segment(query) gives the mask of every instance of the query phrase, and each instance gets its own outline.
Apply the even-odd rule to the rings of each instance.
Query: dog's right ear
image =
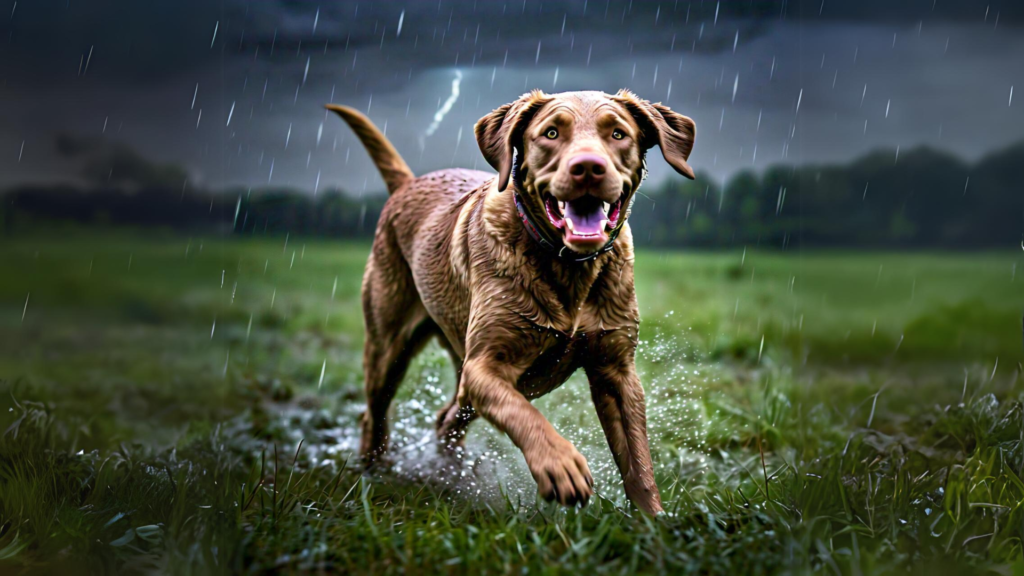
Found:
[[[696,128],[692,119],[677,113],[659,103],[653,104],[646,100],[640,98],[628,90],[622,89],[612,98],[625,107],[640,126],[643,138],[641,143],[642,149],[646,151],[655,145],[659,146],[667,163],[680,174],[692,180],[695,178],[693,170],[687,162],[694,144]]]
[[[498,172],[498,192],[504,191],[509,182],[515,149],[522,151],[522,136],[533,115],[552,98],[539,90],[533,90],[511,103],[501,106],[479,120],[474,128],[479,147],[488,163]]]

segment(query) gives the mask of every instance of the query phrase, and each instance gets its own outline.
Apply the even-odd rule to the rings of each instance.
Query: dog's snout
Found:
[[[569,171],[574,181],[578,183],[593,182],[598,182],[603,178],[607,170],[607,163],[605,159],[600,156],[593,154],[582,154],[571,159],[569,166]]]

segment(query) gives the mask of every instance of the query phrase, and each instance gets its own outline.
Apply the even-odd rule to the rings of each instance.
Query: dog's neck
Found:
[[[512,187],[500,193],[493,185],[488,188],[483,201],[482,212],[484,227],[491,241],[496,270],[499,274],[522,278],[521,284],[554,316],[560,317],[574,327],[578,324],[579,313],[591,290],[612,254],[605,253],[586,261],[576,261],[559,257],[556,253],[544,248],[529,234],[519,216],[515,203]]]

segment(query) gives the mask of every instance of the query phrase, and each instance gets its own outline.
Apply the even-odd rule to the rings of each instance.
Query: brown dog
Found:
[[[536,90],[480,119],[475,128],[479,148],[498,175],[462,169],[441,170],[416,178],[394,148],[367,118],[349,107],[329,105],[353,128],[377,165],[391,193],[380,218],[362,286],[366,334],[364,360],[367,409],[363,417],[362,456],[371,463],[388,445],[387,411],[412,357],[434,335],[450,352],[458,374],[456,395],[437,417],[437,435],[448,447],[460,443],[470,422],[480,413],[519,446],[543,497],[567,505],[586,504],[594,488],[586,460],[529,401],[559,387],[579,367],[586,371],[597,412],[631,501],[650,514],[662,510],[648,446],[644,394],[634,366],[639,319],[633,284],[633,246],[627,220],[630,205],[645,173],[644,152],[658,144],[667,162],[683,175],[694,178],[686,161],[694,143],[694,121],[624,90],[613,96],[594,91],[548,95]]]

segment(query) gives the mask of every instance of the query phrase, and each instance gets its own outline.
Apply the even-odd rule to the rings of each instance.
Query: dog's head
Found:
[[[693,179],[693,171],[687,163],[695,138],[694,121],[660,104],[652,104],[623,89],[614,96],[599,92],[573,92],[551,95],[535,90],[512,103],[502,106],[480,120],[475,128],[478,143],[489,164],[498,171],[498,190],[505,190],[514,168],[526,209],[537,224],[546,227],[549,238],[558,238],[573,251],[585,255],[601,249],[607,242],[611,233],[627,215],[626,210],[642,179],[644,154],[658,144],[666,161],[679,173]]]

